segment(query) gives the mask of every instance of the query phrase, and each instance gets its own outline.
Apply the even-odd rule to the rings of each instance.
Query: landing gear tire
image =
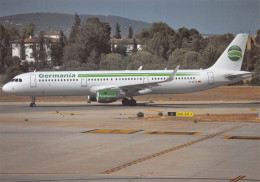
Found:
[[[35,100],[37,99],[34,97],[32,97],[32,102],[30,103],[30,107],[36,107]]]
[[[128,98],[123,98],[122,100],[122,104],[125,106],[136,106],[136,100],[132,99],[129,100]]]
[[[36,104],[34,103],[30,103],[30,107],[36,107]]]
[[[123,98],[122,100],[122,104],[125,106],[127,106],[129,102],[129,99],[127,98]]]
[[[129,101],[129,105],[132,106],[136,106],[136,100],[132,99],[130,100]]]

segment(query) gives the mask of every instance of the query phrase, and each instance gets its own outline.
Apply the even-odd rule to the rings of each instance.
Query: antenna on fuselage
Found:
[[[33,71],[36,72],[36,69]]]
[[[167,67],[164,69],[167,70]]]

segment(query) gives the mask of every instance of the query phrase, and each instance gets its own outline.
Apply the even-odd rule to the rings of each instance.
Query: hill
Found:
[[[69,14],[55,13],[30,13],[26,14],[21,14],[2,17],[0,17],[0,24],[15,26],[16,28],[20,28],[29,23],[35,24],[36,28],[36,33],[41,30],[46,31],[56,31],[63,30],[67,36],[68,35],[69,35],[72,26],[74,22],[74,15]],[[108,22],[112,28],[111,35],[112,36],[114,36],[116,23],[119,23],[121,31],[121,35],[123,35],[127,36],[129,27],[131,26],[134,32],[134,34],[139,33],[142,29],[147,28],[151,26],[151,23],[144,22],[116,16],[93,15],[81,14],[83,15],[79,15],[81,19],[81,22],[85,22],[87,18],[94,17],[98,17],[101,21]]]

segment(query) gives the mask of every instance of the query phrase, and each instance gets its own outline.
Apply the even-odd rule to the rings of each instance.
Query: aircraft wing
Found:
[[[125,91],[127,93],[134,93],[140,90],[148,89],[156,86],[160,86],[160,83],[163,83],[172,81],[178,70],[180,66],[177,66],[173,71],[169,77],[165,80],[156,81],[144,83],[134,84],[130,84],[116,85],[112,85],[98,86],[94,88],[91,88],[92,92],[96,92],[97,90],[112,89]]]

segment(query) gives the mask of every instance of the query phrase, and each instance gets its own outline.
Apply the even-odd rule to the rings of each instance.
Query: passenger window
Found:
[[[22,79],[19,79],[19,82],[22,82]]]

